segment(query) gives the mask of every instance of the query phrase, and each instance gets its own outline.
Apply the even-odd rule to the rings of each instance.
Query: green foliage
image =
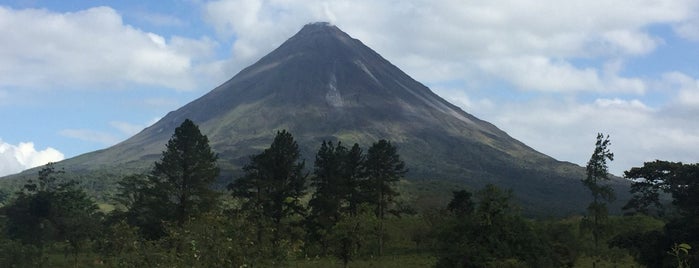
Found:
[[[331,253],[343,262],[346,268],[350,261],[354,259],[361,254],[362,246],[367,244],[369,240],[375,239],[376,233],[378,226],[378,220],[374,214],[367,209],[365,209],[354,215],[343,213],[338,221],[331,229],[329,235],[329,244],[331,248]]]
[[[699,193],[699,164],[684,164],[680,162],[657,161],[644,163],[643,167],[634,167],[624,173],[625,178],[632,180],[631,191],[634,195],[632,199],[626,204],[625,209],[632,209],[638,212],[644,213],[648,213],[651,205],[660,210],[664,208],[659,199],[661,193],[670,193],[673,199],[672,203],[684,216],[693,215],[699,215],[699,196],[695,193]]]
[[[36,246],[29,244],[24,244],[16,240],[4,239],[0,239],[0,267],[40,267],[45,261],[43,258],[42,252]]]
[[[305,183],[307,175],[303,173],[304,161],[299,161],[300,153],[298,147],[291,134],[284,130],[278,132],[272,144],[260,154],[251,157],[250,162],[243,167],[245,175],[229,185],[229,189],[233,196],[242,200],[242,208],[250,218],[250,221],[258,225],[258,243],[262,243],[265,230],[270,228],[272,235],[271,242],[275,257],[284,258],[288,247],[295,245],[300,238],[297,229],[300,221],[299,216],[305,215],[305,208],[300,202],[305,193]],[[264,225],[270,221],[269,227]]]
[[[452,214],[453,216],[439,232],[439,243],[436,253],[439,259],[436,267],[520,267],[525,266],[535,267],[552,266],[551,260],[546,253],[550,251],[547,244],[541,239],[532,226],[521,217],[511,202],[511,191],[503,191],[492,185],[488,185],[476,193],[477,203],[475,211],[467,214]],[[461,200],[464,196],[456,194],[453,203],[470,203],[465,200]]]
[[[175,133],[168,142],[166,149],[162,154],[161,160],[156,162],[150,178],[158,189],[164,192],[166,198],[162,200],[161,206],[172,207],[174,219],[179,225],[183,225],[190,218],[209,211],[215,206],[218,194],[210,188],[218,176],[220,171],[216,162],[218,157],[211,149],[207,136],[202,135],[198,127],[191,120],[187,119],[175,129]]]
[[[315,190],[308,204],[310,212],[306,219],[306,226],[310,241],[319,243],[320,253],[325,254],[329,245],[330,231],[340,219],[356,215],[359,204],[362,200],[362,194],[359,188],[363,174],[364,154],[357,143],[349,150],[339,142],[334,146],[332,142],[323,141],[316,157],[311,185]]]
[[[380,221],[379,226],[379,231],[380,235],[378,237],[379,255],[383,255],[384,233],[383,221],[390,206],[393,202],[398,193],[394,188],[394,184],[406,173],[405,164],[400,158],[397,152],[397,148],[388,141],[384,140],[380,140],[372,145],[368,150],[365,163],[366,181],[361,185],[363,193],[367,195],[367,202],[376,206],[376,215]]]
[[[662,232],[657,231],[641,232],[626,234],[615,239],[618,245],[632,251],[639,262],[651,266],[658,266],[662,265],[666,267],[675,266],[676,260],[672,260],[669,255],[662,253],[679,241],[691,244],[699,244],[699,164],[684,164],[680,162],[657,161],[644,163],[643,167],[635,167],[625,172],[625,178],[632,181],[631,191],[634,195],[624,208],[646,214],[655,214],[667,217],[667,223]],[[672,198],[672,208],[678,213],[674,215],[665,212],[666,208],[662,204],[659,196],[669,194]],[[689,263],[699,262],[699,252],[689,252],[686,257]]]
[[[132,175],[124,177],[117,185],[119,191],[114,199],[126,210],[125,215],[129,223],[139,227],[144,236],[150,239],[157,239],[165,234],[162,222],[174,222],[181,226],[185,224],[189,219],[210,211],[217,205],[218,193],[211,188],[219,173],[217,162],[217,156],[211,149],[208,143],[208,139],[191,120],[186,119],[175,131],[160,159],[156,162],[150,175]]]
[[[58,177],[64,172],[55,170],[53,164],[49,163],[39,172],[38,183],[30,181],[25,185],[25,191],[17,193],[17,198],[4,208],[7,219],[4,230],[8,238],[14,239],[39,250],[34,250],[30,247],[21,247],[27,251],[20,250],[20,256],[25,253],[34,253],[37,260],[43,260],[43,249],[52,242],[59,241],[66,241],[76,263],[78,255],[86,241],[92,238],[98,230],[100,216],[97,212],[97,206],[78,185],[77,181],[64,181]]]
[[[465,190],[460,190],[458,191],[454,191],[452,200],[447,204],[447,210],[454,214],[458,216],[463,216],[468,215],[472,213],[474,209],[474,205],[471,199],[472,194]]]
[[[593,197],[593,201],[588,206],[588,214],[581,224],[581,229],[592,233],[594,244],[594,250],[593,255],[597,257],[600,256],[599,243],[607,234],[608,225],[607,224],[608,212],[606,203],[613,201],[615,196],[612,187],[606,183],[610,180],[608,171],[607,160],[613,161],[614,156],[608,148],[610,144],[609,135],[605,138],[602,133],[598,133],[594,151],[586,166],[587,176],[582,182],[590,191]],[[592,263],[594,268],[597,260]]]
[[[693,249],[692,248],[689,244],[686,243],[676,244],[676,242],[668,253],[676,259],[678,268],[689,268],[689,255],[690,257],[689,250]]]

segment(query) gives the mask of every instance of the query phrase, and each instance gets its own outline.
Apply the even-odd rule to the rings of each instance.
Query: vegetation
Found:
[[[39,172],[37,180],[28,181],[22,190],[12,195],[2,194],[4,204],[0,210],[0,267],[402,267],[640,267],[689,267],[698,261],[699,227],[699,165],[657,161],[627,170],[625,177],[633,182],[633,198],[628,203],[626,216],[607,215],[604,204],[612,192],[605,189],[606,161],[612,159],[608,138],[599,135],[594,153],[588,164],[588,175],[583,181],[594,196],[587,215],[545,220],[525,218],[513,199],[511,190],[488,185],[478,189],[456,189],[433,206],[413,208],[409,205],[433,202],[423,198],[417,203],[405,203],[405,197],[418,194],[407,190],[400,177],[407,170],[394,145],[384,140],[374,143],[365,154],[357,143],[348,149],[341,142],[323,141],[316,155],[312,172],[307,173],[295,140],[290,133],[280,130],[268,148],[250,158],[244,169],[244,176],[230,183],[228,195],[212,190],[218,171],[218,158],[193,122],[186,120],[176,130],[161,157],[150,173],[122,177],[112,203],[115,209],[105,215],[76,181],[50,164]]]
[[[604,184],[610,180],[608,171],[607,160],[613,161],[614,154],[609,150],[608,146],[610,145],[609,136],[605,138],[603,134],[598,133],[594,151],[586,166],[587,176],[582,182],[590,191],[593,197],[593,200],[588,207],[588,215],[585,217],[581,226],[582,230],[590,231],[592,235],[594,243],[594,247],[592,267],[596,267],[601,255],[599,243],[606,233],[608,214],[606,203],[614,200],[614,192],[610,185]]]

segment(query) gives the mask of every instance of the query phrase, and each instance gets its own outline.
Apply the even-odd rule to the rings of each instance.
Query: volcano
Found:
[[[582,167],[566,162],[558,161],[531,148],[489,123],[473,116],[435,94],[358,40],[351,37],[337,27],[327,23],[313,23],[307,25],[276,49],[202,97],[168,114],[156,123],[125,141],[106,149],[81,155],[58,163],[69,172],[90,172],[102,170],[121,170],[129,173],[147,171],[159,157],[174,130],[186,118],[192,119],[209,138],[212,147],[218,154],[224,180],[234,180],[250,155],[258,153],[269,145],[278,130],[286,129],[294,135],[309,166],[323,140],[341,141],[346,144],[359,143],[364,148],[381,139],[387,139],[396,145],[409,170],[405,177],[410,181],[445,181],[463,183],[475,190],[489,183],[512,189],[517,200],[525,208],[557,214],[577,213],[583,211],[589,201],[589,194],[579,181],[585,176]]]

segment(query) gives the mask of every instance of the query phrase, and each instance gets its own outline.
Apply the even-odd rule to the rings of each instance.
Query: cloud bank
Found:
[[[207,38],[197,40],[174,36],[167,39],[160,35],[138,29],[124,23],[121,16],[111,7],[97,7],[75,12],[59,13],[41,9],[29,9],[17,10],[0,6],[0,36],[4,37],[0,45],[0,87],[39,88],[73,87],[92,88],[113,88],[130,84],[139,84],[165,87],[183,90],[194,89],[197,85],[198,60],[209,57],[217,43]]]

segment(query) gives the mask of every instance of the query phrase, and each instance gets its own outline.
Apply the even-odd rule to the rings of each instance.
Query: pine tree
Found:
[[[598,133],[595,149],[591,157],[586,166],[587,176],[582,182],[590,191],[593,197],[593,200],[588,207],[588,214],[583,221],[581,227],[592,232],[594,243],[594,248],[595,260],[593,260],[593,267],[595,267],[600,254],[599,249],[599,243],[605,233],[605,229],[608,213],[606,203],[610,202],[614,200],[614,192],[610,185],[604,183],[610,180],[608,171],[607,160],[613,161],[614,154],[607,148],[610,145],[609,136],[605,138],[602,133]]]
[[[347,209],[350,216],[355,216],[358,212],[359,206],[363,201],[361,185],[363,179],[366,174],[364,165],[366,158],[362,150],[356,142],[349,151],[344,156],[342,163],[342,176],[344,180],[343,184],[345,199],[347,203]]]
[[[367,178],[362,186],[365,188],[364,193],[368,194],[367,201],[376,206],[376,215],[379,220],[379,255],[383,255],[383,242],[384,230],[383,221],[389,206],[399,193],[394,189],[394,185],[407,171],[403,162],[397,152],[397,148],[392,145],[389,141],[381,140],[373,144],[368,150],[365,165],[365,170]]]
[[[294,224],[293,217],[298,215],[305,216],[305,209],[300,200],[305,193],[305,185],[307,174],[303,174],[304,162],[300,160],[300,152],[297,144],[294,140],[292,135],[283,129],[282,131],[278,132],[271,145],[260,154],[251,157],[250,162],[243,167],[245,175],[229,185],[228,189],[232,191],[232,195],[243,200],[243,208],[258,225],[258,243],[262,243],[265,232],[264,222],[271,221],[273,250],[278,257],[282,257],[280,252],[281,248],[280,242],[289,235]]]
[[[217,202],[218,193],[212,189],[212,185],[218,177],[220,171],[217,162],[217,155],[212,151],[207,137],[201,133],[197,125],[187,118],[176,130],[168,142],[160,160],[156,162],[149,176],[141,179],[137,176],[127,177],[119,184],[123,191],[119,196],[128,199],[132,203],[127,214],[129,222],[138,225],[145,236],[151,239],[158,238],[165,234],[162,224],[163,221],[176,223],[180,227],[192,218],[203,214],[214,209]]]
[[[356,215],[359,203],[362,202],[359,184],[363,174],[362,170],[364,158],[361,149],[357,143],[349,150],[339,142],[335,145],[330,141],[323,141],[316,157],[311,185],[315,190],[309,204],[310,212],[307,218],[307,226],[311,240],[320,242],[323,253],[327,248],[327,241],[330,230],[340,219],[343,214],[350,216]]]
[[[347,149],[339,141],[336,147],[330,142],[323,141],[319,150],[316,155],[314,167],[314,175],[311,179],[311,186],[315,188],[313,195],[308,205],[310,209],[307,219],[308,234],[312,241],[317,241],[321,244],[323,253],[327,247],[327,240],[330,229],[339,219],[342,211],[343,201],[345,196],[344,191],[345,191],[342,168]]]

